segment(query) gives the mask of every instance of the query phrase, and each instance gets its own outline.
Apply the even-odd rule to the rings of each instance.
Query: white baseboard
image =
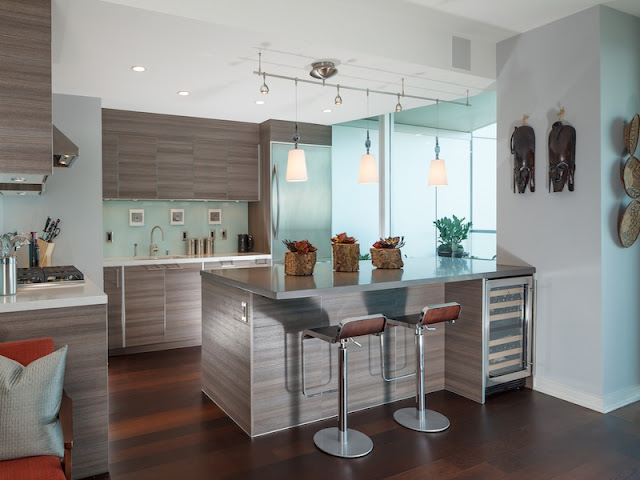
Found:
[[[608,413],[612,411],[640,400],[640,385],[635,385],[606,396],[604,398],[604,413]]]
[[[532,389],[601,413],[608,413],[612,411],[634,402],[640,400],[640,385],[633,386],[603,397],[585,392],[581,390],[566,386],[553,381],[535,377]]]

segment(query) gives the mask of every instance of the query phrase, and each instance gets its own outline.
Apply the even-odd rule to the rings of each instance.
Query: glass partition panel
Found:
[[[433,129],[396,125],[393,133],[390,166],[390,203],[391,235],[405,235],[406,244],[402,252],[409,257],[434,256],[437,244],[436,231],[433,223],[436,219],[454,214],[460,218],[465,217],[468,221],[470,217],[470,150],[469,135],[439,131],[440,158],[444,159],[447,168],[448,186],[428,187],[428,176],[430,163],[435,157],[435,133]]]
[[[379,237],[379,184],[358,184],[360,157],[365,154],[366,124],[364,128],[352,126],[332,126],[332,183],[333,187],[332,200],[332,235],[344,232],[357,238],[362,254],[368,253],[368,249]],[[379,143],[378,122],[371,122],[370,136],[371,144],[370,153],[376,156],[379,165],[378,147]]]

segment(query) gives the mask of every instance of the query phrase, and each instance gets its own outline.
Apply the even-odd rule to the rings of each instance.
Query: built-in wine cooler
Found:
[[[485,281],[484,343],[485,361],[485,394],[489,395],[498,391],[524,385],[524,379],[532,374],[532,331],[534,299],[533,276],[505,278]]]

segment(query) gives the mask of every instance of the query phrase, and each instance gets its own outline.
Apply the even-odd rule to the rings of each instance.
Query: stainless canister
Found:
[[[192,238],[188,238],[187,241],[187,255],[195,255],[195,240],[197,239]]]
[[[204,254],[207,255],[213,255],[214,253],[214,239],[209,237],[210,238],[205,238],[204,245],[204,250],[205,248]]]
[[[7,256],[5,257],[0,257],[0,295],[11,295],[16,294],[17,286],[17,271],[16,256]]]
[[[204,255],[204,239],[202,238],[197,238],[196,241],[196,246],[197,244],[196,251],[197,249],[196,254],[199,255]]]

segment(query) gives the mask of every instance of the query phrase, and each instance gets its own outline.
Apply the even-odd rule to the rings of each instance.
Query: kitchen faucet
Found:
[[[162,234],[162,239],[164,242],[164,231],[161,226],[157,225],[152,228],[150,236],[150,256],[153,256],[155,252],[156,254],[158,251],[157,243],[154,247],[153,242],[153,234],[155,230],[156,229],[160,229],[160,230]]]

